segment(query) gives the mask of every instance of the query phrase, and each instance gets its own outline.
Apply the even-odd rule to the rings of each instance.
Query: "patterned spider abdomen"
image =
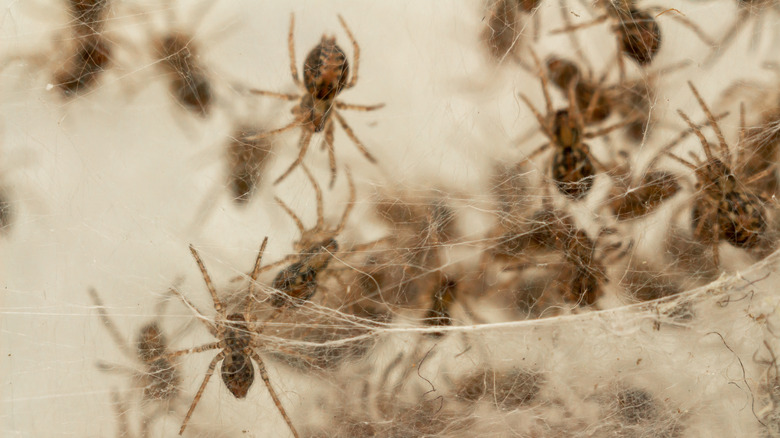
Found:
[[[725,194],[719,205],[718,221],[721,238],[740,248],[747,249],[754,248],[760,243],[761,237],[766,228],[767,224],[764,218],[764,210],[758,199],[744,191],[730,191]]]
[[[308,53],[303,66],[303,81],[308,93],[316,100],[333,101],[346,84],[349,71],[349,64],[345,54],[341,48],[336,45],[334,37],[328,38],[323,36],[320,43]]]
[[[644,11],[632,9],[622,19],[616,30],[619,34],[619,43],[621,52],[631,58],[641,65],[645,65],[650,63],[660,48],[661,40],[661,35],[660,28],[655,20],[651,15]]]
[[[573,147],[571,146],[559,148],[553,156],[552,163],[552,177],[559,191],[568,197],[574,200],[580,200],[589,192],[593,185],[596,171],[587,153],[586,144],[579,147]]]
[[[240,351],[232,351],[225,354],[221,367],[221,376],[225,385],[234,396],[239,399],[245,398],[254,380],[254,370],[251,357]]]
[[[271,286],[280,292],[272,295],[271,302],[273,306],[278,308],[290,306],[291,307],[298,305],[302,301],[308,300],[316,291],[317,286],[316,277],[318,272],[305,264],[305,260],[303,260],[292,264],[277,274]]]
[[[223,361],[221,365],[221,376],[225,385],[234,396],[240,399],[245,397],[254,380],[254,369],[251,358],[246,352],[251,346],[251,335],[248,329],[244,315],[235,313],[228,316],[225,326],[224,340],[225,344]]]
[[[312,246],[301,253],[306,256],[278,273],[271,286],[280,292],[272,296],[271,301],[272,305],[277,308],[289,306],[294,307],[310,299],[317,290],[317,275],[328,266],[333,253],[339,250],[336,240],[331,238]]]

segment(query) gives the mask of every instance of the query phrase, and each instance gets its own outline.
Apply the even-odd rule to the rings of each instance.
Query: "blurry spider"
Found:
[[[538,39],[540,23],[539,15],[536,10],[541,5],[541,0],[492,0],[488,7],[488,13],[487,24],[483,31],[482,36],[491,55],[496,61],[501,62],[508,56],[514,56],[522,30],[521,15],[525,14],[532,15],[534,22],[534,40]]]
[[[219,349],[220,351],[213,359],[182,423],[179,435],[183,434],[188,422],[204,391],[218,363],[222,362],[220,374],[223,382],[233,396],[239,399],[245,398],[254,381],[254,369],[252,361],[256,362],[261,377],[279,412],[296,438],[299,436],[294,426],[272,386],[263,361],[255,349],[263,347],[263,341],[260,337],[265,327],[265,323],[257,326],[252,307],[256,301],[254,290],[259,275],[271,266],[261,267],[262,257],[268,241],[267,236],[261,245],[251,276],[243,312],[228,314],[226,308],[218,297],[215,288],[203,262],[194,247],[190,244],[190,250],[200,270],[213,301],[217,314],[213,321],[206,316],[175,288],[171,289],[184,303],[196,313],[198,319],[217,340],[200,346],[173,352],[160,356],[168,360],[184,355]]]
[[[272,147],[269,139],[263,138],[248,141],[248,138],[256,136],[261,130],[243,124],[235,129],[227,148],[227,159],[229,178],[229,188],[236,204],[244,204],[249,201],[261,178],[264,167]]]
[[[72,97],[92,88],[96,84],[100,74],[110,67],[112,60],[112,48],[107,39],[98,32],[93,35],[85,36],[77,40],[78,47],[75,53],[66,60],[63,68],[57,71],[54,76],[54,86],[58,87],[65,97]]]
[[[736,0],[736,4],[738,11],[732,25],[723,35],[720,40],[712,44],[713,49],[704,62],[705,66],[710,65],[718,58],[733,41],[740,30],[744,28],[751,20],[754,21],[754,30],[753,35],[760,35],[764,20],[769,13],[771,8],[775,13],[780,13],[780,4],[775,0]]]
[[[738,149],[736,157],[732,155],[715,118],[694,85],[689,80],[688,84],[716,134],[720,148],[720,155],[716,157],[709,143],[700,130],[682,110],[677,111],[700,140],[706,160],[702,161],[694,155],[692,161],[686,160],[670,152],[665,153],[694,172],[697,180],[696,186],[697,192],[692,215],[693,233],[701,242],[712,246],[714,264],[719,267],[719,256],[718,245],[721,240],[727,240],[731,245],[744,249],[752,249],[758,246],[767,227],[767,216],[764,204],[768,198],[766,193],[756,193],[749,187],[774,174],[776,165],[771,166],[758,173],[745,176],[743,164],[745,159],[742,149]],[[744,116],[744,106],[741,106],[741,125],[738,145],[744,144],[746,131]]]
[[[278,196],[275,200],[294,221],[301,235],[294,245],[295,253],[273,264],[275,265],[292,260],[297,260],[279,272],[273,281],[272,286],[278,292],[272,296],[271,304],[279,309],[290,306],[296,306],[310,298],[318,288],[318,277],[328,266],[330,262],[339,251],[339,245],[335,239],[346,227],[346,222],[353,207],[356,195],[351,173],[347,169],[347,177],[350,189],[350,197],[339,222],[335,228],[329,228],[325,225],[323,206],[322,191],[305,164],[300,164],[315,191],[317,215],[317,224],[312,228],[307,230],[302,221]],[[348,253],[358,253],[374,246],[385,239],[380,239],[372,242],[351,247]]]
[[[212,86],[207,69],[200,63],[200,51],[196,41],[197,30],[210,9],[217,2],[206,2],[193,20],[189,31],[185,31],[175,16],[174,0],[164,0],[164,9],[167,14],[167,24],[173,28],[162,32],[152,29],[148,29],[148,34],[152,39],[153,58],[157,60],[161,70],[169,77],[169,85],[170,91],[178,104],[183,108],[198,116],[207,117],[212,110],[214,99]]]
[[[656,98],[655,83],[661,76],[688,66],[690,62],[686,60],[645,74],[640,79],[624,80],[609,86],[603,85],[609,73],[607,70],[596,80],[589,67],[584,74],[575,62],[562,58],[551,56],[545,62],[551,82],[565,93],[568,89],[570,82],[575,81],[574,94],[579,111],[584,114],[585,125],[589,125],[601,122],[608,118],[614,111],[618,112],[627,123],[626,132],[629,138],[636,142],[641,142],[647,134],[652,121],[652,108]]]
[[[599,248],[599,243],[602,237],[614,233],[615,229],[603,228],[595,240],[591,240],[583,230],[579,229],[575,233],[564,240],[562,250],[568,265],[567,273],[558,278],[564,281],[565,287],[563,291],[564,299],[582,305],[593,305],[603,294],[603,286],[609,282],[606,270],[607,265],[625,256],[632,247],[633,242],[629,243],[626,248],[613,256],[609,256],[622,247],[622,243],[618,242],[604,248],[602,254],[597,257],[596,253]]]
[[[292,109],[294,120],[286,126],[247,138],[251,140],[281,133],[300,127],[302,131],[299,143],[299,155],[284,173],[275,180],[274,184],[281,182],[301,163],[308,149],[313,134],[324,132],[331,172],[330,187],[334,184],[336,176],[336,162],[334,146],[334,125],[330,116],[333,115],[362,154],[372,163],[376,163],[376,159],[371,155],[337,110],[371,111],[384,107],[384,104],[368,106],[343,103],[335,100],[342,90],[353,88],[357,84],[360,53],[358,44],[342,17],[338,16],[340,22],[353,45],[354,67],[351,78],[347,81],[350,72],[349,63],[343,50],[335,43],[335,37],[322,36],[320,43],[309,52],[303,64],[303,82],[299,77],[296,65],[294,43],[294,14],[291,14],[288,44],[292,77],[295,84],[303,94],[287,94],[255,89],[250,90],[251,93],[291,101],[299,100],[299,104]]]
[[[642,67],[651,63],[661,46],[662,38],[660,27],[651,13],[656,12],[663,13],[669,11],[658,7],[639,9],[636,5],[636,0],[599,0],[595,3],[603,10],[603,14],[591,21],[575,25],[568,25],[551,33],[571,32],[602,23],[608,20],[613,22],[613,31],[617,37],[618,52],[630,58]],[[675,14],[671,17],[689,28],[704,42],[711,45],[711,39],[695,24],[683,16]],[[625,68],[622,56],[617,55],[617,59],[622,79],[625,75]],[[565,0],[561,0],[561,8],[565,8]],[[675,8],[670,11],[679,12]]]
[[[546,105],[546,116],[540,113],[525,94],[520,93],[521,98],[533,113],[549,141],[530,153],[521,163],[526,163],[552,146],[555,150],[551,161],[551,170],[553,181],[560,192],[573,200],[580,200],[591,190],[597,169],[604,172],[607,168],[592,155],[588,146],[583,140],[602,136],[625,125],[626,121],[587,133],[585,120],[593,117],[588,114],[584,115],[579,111],[575,94],[575,81],[570,81],[568,88],[569,108],[553,112],[552,102],[550,96],[547,76],[536,54],[531,50],[541,83]],[[589,111],[595,110],[595,105],[589,105]]]
[[[110,2],[106,0],[70,0],[68,4],[70,14],[73,19],[71,26],[71,31],[73,35],[73,42],[76,46],[76,52],[69,57],[63,67],[54,74],[54,86],[58,87],[65,97],[71,97],[89,89],[96,84],[100,73],[106,70],[110,66],[112,54],[112,45],[104,35],[103,28],[110,10]]]
[[[88,291],[92,300],[97,307],[102,322],[114,342],[127,357],[141,366],[142,370],[121,365],[101,362],[97,364],[98,369],[104,372],[129,374],[137,383],[137,387],[143,390],[142,400],[150,402],[160,402],[164,409],[157,410],[153,415],[144,417],[141,424],[141,432],[143,437],[148,436],[148,430],[152,422],[157,416],[168,413],[171,408],[170,404],[177,400],[180,394],[180,388],[181,377],[176,364],[168,356],[168,342],[157,322],[151,322],[145,325],[140,329],[136,343],[135,351],[129,346],[107,313],[104,305],[94,288]]]

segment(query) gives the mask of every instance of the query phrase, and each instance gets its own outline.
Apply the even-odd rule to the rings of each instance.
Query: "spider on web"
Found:
[[[668,151],[675,143],[669,144],[666,154],[693,171],[696,178],[696,195],[693,206],[692,223],[694,236],[703,243],[712,247],[714,264],[719,267],[719,242],[724,239],[733,246],[748,250],[755,249],[765,240],[764,236],[767,231],[769,218],[766,206],[774,194],[754,192],[753,187],[764,179],[773,176],[776,171],[776,164],[752,175],[746,174],[744,165],[746,157],[741,147],[745,143],[746,131],[744,113],[744,104],[741,108],[741,119],[737,155],[731,152],[716,119],[691,81],[688,81],[689,86],[704,112],[718,139],[719,153],[715,153],[709,142],[700,130],[683,111],[678,110],[679,114],[699,139],[705,155],[704,161],[692,153],[692,161],[684,159],[673,153]]]
[[[372,111],[384,107],[384,103],[370,106],[349,104],[337,100],[338,95],[343,91],[352,88],[357,84],[360,53],[358,44],[343,18],[339,14],[338,18],[353,46],[354,68],[348,82],[350,67],[344,52],[336,43],[335,38],[323,35],[319,44],[308,53],[303,65],[303,80],[300,79],[296,65],[294,42],[294,14],[291,14],[288,44],[292,77],[295,84],[303,94],[287,94],[255,89],[251,89],[250,93],[291,101],[300,101],[292,110],[295,119],[286,126],[248,138],[248,140],[279,134],[300,127],[302,131],[299,143],[299,153],[296,159],[281,176],[276,179],[274,184],[281,182],[298,166],[302,163],[310,144],[312,136],[316,133],[324,133],[331,172],[330,187],[334,184],[336,176],[336,161],[334,145],[334,126],[331,116],[335,117],[346,133],[364,156],[372,163],[376,163],[376,159],[366,148],[354,133],[338,110]]]
[[[180,388],[181,376],[177,364],[165,355],[169,354],[168,341],[158,323],[154,321],[145,325],[140,329],[136,343],[135,350],[129,346],[115,324],[106,312],[106,308],[95,289],[91,288],[87,291],[97,307],[102,322],[114,342],[126,357],[139,364],[142,369],[111,363],[98,362],[97,366],[99,370],[109,373],[120,373],[132,376],[138,388],[142,390],[142,400],[149,402],[158,402],[163,406],[150,416],[144,416],[141,422],[141,436],[148,437],[148,430],[152,423],[158,416],[169,413],[173,404],[180,396]]]
[[[233,396],[239,399],[245,398],[254,381],[255,376],[253,362],[257,364],[260,375],[278,411],[296,438],[299,436],[270,381],[264,362],[256,350],[265,347],[261,335],[266,325],[265,321],[258,326],[253,310],[256,300],[255,291],[256,281],[260,273],[266,270],[271,266],[261,267],[262,257],[268,241],[266,236],[261,246],[251,276],[243,311],[228,314],[227,309],[219,297],[203,262],[194,247],[190,245],[190,250],[200,270],[208,290],[213,300],[214,309],[217,313],[213,320],[207,317],[174,287],[173,292],[190,308],[196,313],[198,319],[217,340],[197,347],[172,352],[161,356],[168,360],[180,356],[212,350],[220,350],[212,360],[201,384],[183,421],[179,434],[183,433],[218,363],[222,362],[219,372],[223,382]]]

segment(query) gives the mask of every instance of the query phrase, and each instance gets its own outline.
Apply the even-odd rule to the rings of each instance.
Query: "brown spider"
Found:
[[[239,126],[231,137],[227,150],[229,181],[229,188],[233,196],[233,200],[238,204],[244,204],[249,201],[260,179],[271,149],[271,142],[266,138],[251,140],[247,139],[256,135],[261,131],[249,126]]]
[[[555,150],[551,161],[551,170],[553,181],[560,192],[574,200],[580,200],[588,193],[593,185],[597,169],[603,171],[607,168],[592,155],[588,146],[582,140],[602,136],[625,125],[626,121],[598,130],[587,132],[585,120],[591,117],[587,113],[584,117],[578,108],[575,93],[575,81],[571,80],[568,86],[569,108],[554,112],[548,88],[548,78],[536,54],[530,50],[538,71],[546,104],[546,115],[544,116],[538,111],[525,94],[520,92],[520,96],[535,116],[549,142],[544,144],[528,155],[521,163],[526,163],[552,146]],[[596,108],[589,105],[591,110]]]
[[[503,61],[508,56],[514,56],[520,38],[523,25],[521,15],[526,14],[532,15],[534,20],[534,40],[538,39],[540,23],[539,16],[536,10],[541,5],[541,0],[492,0],[488,7],[487,25],[483,31],[482,38],[485,42],[492,58],[499,62]]]
[[[114,342],[128,358],[140,364],[143,370],[139,371],[134,368],[109,363],[97,362],[98,369],[105,372],[119,372],[131,375],[143,391],[143,401],[158,402],[165,404],[165,409],[157,412],[152,416],[144,418],[142,422],[142,436],[147,436],[148,429],[155,417],[163,413],[167,413],[171,403],[179,397],[181,376],[175,363],[168,356],[168,342],[157,322],[148,323],[141,328],[136,343],[135,351],[129,347],[117,327],[109,317],[101,300],[94,289],[89,289],[90,296],[97,307],[103,324]]]
[[[731,245],[744,249],[754,249],[760,244],[767,227],[767,214],[764,204],[767,194],[756,193],[749,187],[774,174],[776,165],[771,166],[756,174],[745,176],[743,165],[746,159],[740,148],[736,157],[732,155],[715,118],[691,81],[689,85],[717,136],[720,148],[720,156],[715,155],[709,143],[700,130],[682,110],[677,111],[700,140],[706,158],[703,162],[694,155],[693,162],[684,159],[670,152],[665,152],[672,158],[694,171],[697,181],[696,185],[697,193],[693,208],[692,221],[695,236],[704,243],[712,246],[714,264],[719,267],[719,256],[718,245],[721,240],[727,240]],[[743,144],[746,132],[743,105],[741,113],[741,124],[739,144]]]
[[[603,10],[603,14],[591,21],[575,25],[569,25],[552,33],[571,32],[611,20],[613,24],[612,28],[617,38],[618,52],[630,58],[642,67],[651,63],[661,46],[662,38],[660,27],[655,19],[651,14],[655,12],[663,13],[669,11],[657,7],[640,9],[636,5],[636,0],[598,0],[596,4]],[[672,15],[672,18],[680,22],[689,28],[704,42],[711,44],[710,38],[696,25],[682,15]],[[626,74],[622,56],[617,56],[618,63],[622,78]],[[565,6],[565,0],[560,0],[563,9]],[[674,12],[679,12],[674,8]]]
[[[627,123],[626,133],[632,141],[641,142],[645,137],[652,122],[652,109],[656,96],[656,82],[660,76],[688,66],[691,62],[685,61],[647,73],[641,79],[625,80],[609,86],[603,85],[609,72],[604,72],[597,81],[589,69],[584,74],[575,62],[554,56],[547,59],[546,64],[551,82],[564,92],[567,92],[570,82],[575,81],[574,95],[579,110],[583,115],[586,126],[601,122],[617,111]]]
[[[347,177],[350,189],[350,197],[339,222],[335,228],[326,227],[324,216],[322,191],[306,165],[300,164],[314,189],[316,197],[317,223],[313,228],[307,230],[302,221],[280,198],[276,198],[277,202],[294,221],[300,233],[300,237],[294,244],[295,253],[273,264],[274,265],[292,260],[297,260],[279,272],[272,283],[272,287],[279,292],[272,297],[272,305],[278,308],[297,305],[303,301],[308,300],[315,292],[318,286],[318,275],[326,269],[339,248],[336,238],[346,226],[346,222],[353,207],[356,194],[351,174],[347,169]],[[371,247],[380,241],[375,241],[370,243],[352,247],[349,252],[358,252]]]
[[[162,357],[168,359],[189,354],[218,349],[221,350],[211,362],[204,378],[183,421],[179,434],[183,433],[191,416],[201,397],[218,363],[222,361],[220,374],[223,382],[230,392],[238,399],[245,398],[254,381],[254,369],[252,361],[256,363],[261,377],[274,403],[295,437],[299,436],[294,426],[272,386],[263,361],[255,349],[264,347],[260,337],[265,327],[265,323],[257,326],[253,311],[253,307],[256,300],[254,290],[258,276],[271,266],[261,267],[261,262],[268,238],[266,237],[261,245],[251,276],[243,313],[227,314],[227,309],[219,298],[206,268],[194,247],[190,244],[190,250],[202,274],[205,283],[211,295],[217,314],[213,321],[205,316],[185,297],[176,289],[171,289],[186,305],[195,311],[199,320],[218,341],[199,346],[166,354]]]
[[[106,0],[70,0],[69,5],[69,11],[72,18],[71,31],[73,35],[73,44],[76,44],[76,51],[64,62],[64,66],[54,74],[54,86],[58,87],[65,97],[72,97],[91,88],[95,85],[100,74],[110,67],[112,59],[112,45],[104,35],[104,24],[107,20],[110,9],[110,2]]]
[[[147,33],[151,39],[152,55],[161,70],[169,79],[169,89],[177,103],[183,108],[201,117],[207,117],[212,109],[214,101],[213,88],[207,70],[200,61],[200,52],[196,39],[197,29],[209,10],[217,2],[206,2],[196,17],[192,21],[191,30],[185,31],[180,24],[176,24],[174,0],[164,0],[164,9],[167,14],[166,23],[174,29],[161,32],[148,25]],[[145,12],[139,11],[137,16],[144,16]]]
[[[112,50],[109,42],[100,34],[96,34],[79,38],[77,42],[79,46],[76,52],[64,63],[65,67],[56,72],[54,78],[54,86],[58,87],[65,97],[71,97],[90,89],[96,84],[100,74],[110,67]]]
[[[351,78],[347,81],[350,72],[349,63],[344,52],[335,42],[335,37],[322,36],[320,43],[308,53],[303,65],[303,79],[301,83],[296,65],[294,43],[294,14],[291,14],[288,41],[291,73],[296,86],[304,92],[300,94],[288,94],[252,89],[250,93],[291,101],[299,100],[299,104],[292,109],[294,120],[284,127],[257,135],[249,140],[277,134],[300,127],[302,131],[299,143],[299,155],[290,166],[273,184],[277,184],[287,177],[302,162],[314,133],[324,132],[331,172],[330,187],[334,185],[336,174],[336,162],[334,146],[334,127],[331,115],[335,117],[348,136],[367,159],[376,164],[376,159],[371,155],[337,110],[371,111],[382,108],[384,104],[369,106],[349,104],[337,101],[337,96],[344,90],[354,87],[357,83],[360,54],[359,46],[343,18],[339,15],[339,20],[352,43],[354,55],[354,67]]]

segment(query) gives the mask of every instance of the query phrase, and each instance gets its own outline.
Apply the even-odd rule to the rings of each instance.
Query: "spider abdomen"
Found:
[[[557,150],[553,157],[552,164],[552,176],[558,189],[565,195],[575,200],[583,198],[589,191],[593,185],[596,170],[587,153],[585,144],[578,147],[564,147]]]
[[[647,12],[633,9],[628,12],[627,19],[622,20],[618,27],[620,48],[623,53],[631,58],[641,65],[645,65],[650,63],[660,48],[661,40],[660,28],[654,18]]]
[[[294,263],[278,273],[272,284],[273,288],[280,292],[273,295],[271,303],[275,307],[294,306],[302,301],[308,300],[316,291],[317,286],[316,279],[318,271],[305,264],[305,260]]]
[[[757,199],[749,194],[741,191],[732,191],[727,193],[719,204],[718,222],[720,229],[721,237],[735,246],[748,249],[756,247],[759,243],[767,224],[763,217],[763,208]]]
[[[322,37],[321,43],[309,52],[303,66],[303,80],[308,93],[316,100],[333,100],[346,84],[349,71],[349,64],[343,50],[335,44],[335,38]]]
[[[234,396],[239,399],[245,398],[254,380],[254,369],[251,358],[243,350],[226,352],[221,367],[221,376],[225,385]]]

